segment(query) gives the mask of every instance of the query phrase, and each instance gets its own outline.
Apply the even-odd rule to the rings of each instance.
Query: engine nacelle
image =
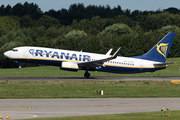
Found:
[[[62,62],[61,69],[61,70],[74,71],[78,71],[79,67],[78,67],[77,63],[73,62]]]

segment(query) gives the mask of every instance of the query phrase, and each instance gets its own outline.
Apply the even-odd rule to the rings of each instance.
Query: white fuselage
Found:
[[[81,63],[85,62],[94,61],[101,59],[104,59],[111,56],[107,55],[99,54],[84,52],[72,51],[68,50],[56,49],[40,47],[17,47],[10,51],[8,51],[5,53],[4,54],[11,59],[15,60],[15,61],[32,63],[43,64],[58,66],[61,66],[61,63],[64,62],[70,62]],[[166,67],[167,66],[161,65],[163,66],[157,66],[153,65],[160,62],[138,59],[129,57],[117,57],[117,58],[106,62],[101,66],[97,67],[94,69],[89,69],[91,70],[102,71],[106,72],[125,73],[130,73],[149,72],[147,71],[152,72],[158,69],[162,69]],[[85,69],[80,67],[79,69]]]
[[[110,55],[99,54],[84,52],[74,51],[68,50],[56,49],[40,47],[17,47],[10,51],[5,52],[4,55],[11,59],[16,60],[14,61],[31,63],[44,64],[48,65],[61,66],[62,61],[63,62],[74,62],[78,64],[81,63],[89,62],[90,61],[94,61],[111,57]],[[152,72],[159,69],[163,69],[166,68],[166,65],[153,65],[158,63],[160,62],[158,62],[140,59],[129,57],[119,57],[119,56],[117,58],[104,62],[104,64],[93,69],[90,68],[89,70],[102,71],[106,72],[125,73],[131,73],[148,72]],[[79,67],[79,69],[86,69],[88,68]]]

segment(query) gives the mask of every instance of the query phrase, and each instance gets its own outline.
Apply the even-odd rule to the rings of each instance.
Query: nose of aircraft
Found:
[[[5,56],[9,58],[10,56],[10,51],[8,51],[4,53]]]

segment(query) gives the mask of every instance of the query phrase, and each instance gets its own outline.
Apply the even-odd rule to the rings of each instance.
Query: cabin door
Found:
[[[142,61],[139,65],[139,70],[143,70],[143,67],[144,65]]]
[[[28,57],[28,49],[24,49],[23,55],[24,57]]]

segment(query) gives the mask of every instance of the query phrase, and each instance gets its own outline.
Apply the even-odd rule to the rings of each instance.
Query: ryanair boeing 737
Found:
[[[87,71],[98,71],[116,73],[132,73],[153,72],[157,70],[164,69],[165,69],[169,63],[165,62],[176,34],[177,33],[170,32],[151,49],[150,51],[143,55],[131,57],[122,57],[118,56],[119,53],[121,49],[120,47],[112,56],[110,54],[112,50],[111,48],[106,54],[98,54],[79,51],[72,51],[68,50],[56,49],[41,47],[32,47],[26,46],[13,48],[13,49],[4,53],[5,56],[13,60],[18,62],[22,62],[40,64],[48,65],[59,66],[61,70],[76,71],[81,70],[85,70],[85,72],[84,76],[89,79],[90,75],[91,74]]]

